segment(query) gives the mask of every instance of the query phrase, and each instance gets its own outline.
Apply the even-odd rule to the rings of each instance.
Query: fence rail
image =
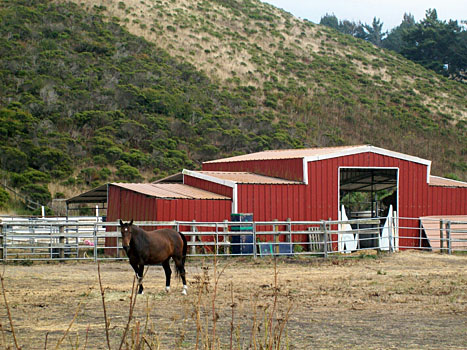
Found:
[[[166,222],[135,222],[147,230],[164,227],[172,227],[187,236],[189,256],[203,256],[215,254],[222,256],[240,256],[305,255],[325,257],[335,254],[342,254],[368,250],[393,251],[404,248],[435,250],[451,254],[455,252],[467,252],[467,222],[441,221],[437,223],[437,232],[422,226],[417,218],[392,218],[388,223],[385,218],[374,218],[342,221],[301,221],[233,222],[229,221],[217,222],[176,221]],[[3,219],[0,223],[0,259],[4,261],[39,260],[116,260],[126,258],[121,247],[119,227],[119,222],[104,222],[98,217],[69,219],[63,218]]]

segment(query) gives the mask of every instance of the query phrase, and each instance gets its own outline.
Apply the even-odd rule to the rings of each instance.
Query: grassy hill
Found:
[[[3,178],[11,186],[32,194],[36,201],[47,202],[51,196],[65,196],[110,180],[143,181],[173,173],[183,168],[197,168],[202,161],[234,154],[270,149],[366,143],[434,160],[432,173],[443,176],[450,174],[467,181],[466,85],[445,79],[393,53],[379,49],[365,42],[297,18],[283,11],[258,1],[223,1],[153,0],[52,2],[44,0],[5,0],[0,5],[0,159]]]

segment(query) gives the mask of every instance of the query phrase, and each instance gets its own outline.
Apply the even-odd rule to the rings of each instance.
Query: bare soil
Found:
[[[160,266],[150,267],[144,279],[145,294],[137,297],[133,317],[123,348],[136,348],[135,343],[144,343],[144,349],[195,349],[198,335],[198,349],[208,348],[214,338],[215,349],[230,349],[230,339],[232,335],[232,349],[258,349],[267,342],[269,321],[276,327],[276,345],[279,338],[281,349],[467,349],[467,256],[454,256],[408,251],[379,256],[341,257],[326,260],[315,258],[281,258],[277,260],[277,283],[274,279],[274,260],[267,258],[238,258],[220,259],[217,264],[218,285],[216,289],[214,273],[215,266],[212,259],[189,259],[186,264],[189,284],[188,296],[181,296],[181,282],[173,276],[171,293],[164,292],[165,276]],[[66,263],[36,263],[30,266],[3,265],[4,289],[18,344],[23,349],[55,349],[62,338],[59,349],[107,349],[102,299],[98,281],[97,263],[70,262]],[[102,283],[104,287],[111,348],[118,349],[127,323],[134,273],[127,262],[102,262],[100,266]],[[0,320],[1,324],[0,349],[14,348],[13,336],[3,296],[0,305]],[[213,319],[216,330],[213,336]]]

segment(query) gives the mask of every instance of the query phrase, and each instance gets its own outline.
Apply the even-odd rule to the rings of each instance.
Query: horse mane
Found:
[[[145,230],[136,225],[132,224],[131,227],[132,238],[134,241],[137,248],[139,248],[140,245],[143,245],[148,242],[147,233]]]

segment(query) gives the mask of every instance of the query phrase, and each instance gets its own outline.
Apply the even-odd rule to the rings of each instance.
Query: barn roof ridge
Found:
[[[196,171],[188,170],[184,169],[183,174],[203,179],[210,181],[214,178],[219,180],[221,182],[225,182],[225,185],[231,187],[235,184],[303,184],[303,182],[265,175],[252,172],[244,171]]]
[[[270,160],[291,159],[302,159],[308,162],[315,161],[349,155],[368,152],[389,156],[406,160],[427,165],[429,168],[431,165],[431,161],[418,157],[398,152],[385,149],[371,145],[349,145],[347,146],[325,147],[293,149],[271,150],[267,150],[243,155],[224,158],[203,162],[207,164],[215,163]]]

